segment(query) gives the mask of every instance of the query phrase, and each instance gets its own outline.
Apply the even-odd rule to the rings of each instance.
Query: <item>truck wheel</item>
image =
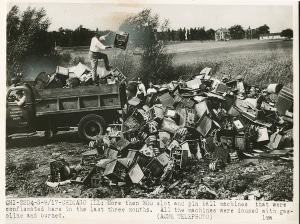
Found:
[[[107,126],[106,123],[102,117],[94,114],[93,114],[85,116],[81,119],[78,126],[78,130],[79,136],[83,139],[91,140],[95,140],[98,135],[102,135],[105,131]]]

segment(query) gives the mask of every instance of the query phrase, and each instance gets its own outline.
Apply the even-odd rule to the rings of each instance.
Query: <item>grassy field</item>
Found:
[[[213,75],[220,78],[224,75],[229,75],[234,78],[238,75],[242,75],[245,79],[245,81],[251,84],[256,84],[263,87],[270,83],[281,83],[292,88],[293,78],[293,56],[292,41],[261,42],[255,41],[237,41],[216,43],[217,47],[210,42],[201,46],[201,43],[195,44],[195,48],[190,47],[190,52],[183,48],[176,48],[172,45],[172,50],[174,53],[173,61],[175,66],[186,65],[191,65],[196,68],[199,67],[199,68],[207,66],[213,68]],[[184,44],[187,46],[190,44]]]
[[[185,68],[179,69],[183,76],[187,74],[200,72],[198,71],[205,67],[211,67],[213,76],[220,78],[224,75],[229,75],[233,78],[239,75],[244,76],[246,82],[250,84],[258,85],[262,88],[271,83],[281,83],[292,88],[293,80],[293,45],[292,41],[271,41],[249,40],[235,40],[226,42],[205,41],[175,42],[168,44],[168,53],[173,54],[173,65],[175,68],[180,66]],[[88,55],[88,47],[75,47],[71,48],[64,48],[62,52],[67,52],[71,54],[73,58],[79,58],[83,59],[86,65],[90,66]],[[116,58],[120,58],[119,55],[125,59],[125,51],[118,49],[108,49],[106,51],[112,65],[117,66],[117,62]],[[126,61],[138,61],[139,56],[134,55],[132,49],[128,48]],[[99,69],[104,66],[102,62],[99,62]],[[178,74],[174,74],[174,79],[177,79]],[[129,77],[128,71],[123,71]]]

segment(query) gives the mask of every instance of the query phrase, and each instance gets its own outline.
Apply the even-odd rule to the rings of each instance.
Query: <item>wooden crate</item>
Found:
[[[160,177],[163,173],[164,172],[164,168],[162,164],[156,159],[158,158],[152,158],[150,162],[147,164],[146,168],[149,169],[152,175],[152,176],[156,177]]]
[[[165,108],[168,107],[172,107],[174,104],[174,100],[172,96],[171,96],[169,92],[164,93],[163,95],[159,96],[158,97],[161,103]]]
[[[132,183],[136,184],[141,182],[144,178],[144,174],[142,169],[141,168],[138,163],[135,163],[130,170],[129,169],[128,175]]]
[[[238,135],[236,136],[235,137],[235,149],[238,150],[242,151],[246,151],[246,147],[247,143],[246,145],[246,140],[244,135]]]
[[[286,111],[293,112],[293,103],[294,105],[293,98],[293,90],[289,88],[285,87],[283,87],[279,93],[275,106],[277,108],[277,112],[282,115],[285,115]]]
[[[174,134],[176,131],[177,130],[180,128],[176,123],[175,121],[169,118],[164,118],[161,125],[161,130],[163,130]]]
[[[207,116],[203,116],[201,120],[197,122],[197,128],[196,128],[200,133],[203,137],[206,137],[208,134],[213,128],[213,120]]]
[[[69,179],[70,175],[70,171],[69,164],[63,159],[59,160],[58,160],[50,162],[50,169],[51,181],[54,182],[58,182],[63,181]]]
[[[124,181],[124,180],[126,176],[126,167],[121,163],[117,160],[113,160],[112,162],[108,163],[104,172],[104,175],[111,179],[120,181]]]
[[[150,157],[148,157],[141,153],[137,150],[133,150],[129,149],[128,152],[129,150],[128,154],[126,158],[129,159],[129,167],[135,163],[138,163],[140,167],[147,167],[145,166],[149,163]]]
[[[187,149],[184,149],[176,147],[170,151],[170,157],[173,158],[175,166],[181,168],[183,168],[187,166],[188,162],[189,153]]]
[[[128,147],[130,143],[131,142],[124,138],[122,138],[114,144],[114,146],[118,151],[122,151]]]
[[[163,167],[167,166],[168,162],[169,164],[170,156],[165,152],[161,153],[160,155],[156,156],[156,158],[160,163]]]

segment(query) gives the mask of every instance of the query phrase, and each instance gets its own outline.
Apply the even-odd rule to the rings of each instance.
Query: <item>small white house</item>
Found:
[[[215,41],[226,41],[230,40],[230,32],[229,30],[224,28],[219,28],[221,29],[216,30],[215,35]]]
[[[286,39],[286,37],[282,37],[281,38],[280,33],[270,33],[266,34],[260,34],[259,36],[259,40],[275,40]]]

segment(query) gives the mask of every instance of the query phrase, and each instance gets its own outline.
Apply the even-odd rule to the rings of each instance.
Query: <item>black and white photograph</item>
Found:
[[[91,222],[118,223],[147,222],[217,223],[222,222],[239,223],[243,222],[266,223],[297,223],[299,216],[299,99],[299,27],[298,20],[299,2],[295,1],[248,1],[202,1],[165,1],[93,1],[89,2],[73,1],[56,2],[52,1],[7,1],[1,4],[2,35],[1,40],[1,75],[2,92],[1,108],[4,115],[1,130],[2,158],[3,216],[5,223],[78,223]]]

